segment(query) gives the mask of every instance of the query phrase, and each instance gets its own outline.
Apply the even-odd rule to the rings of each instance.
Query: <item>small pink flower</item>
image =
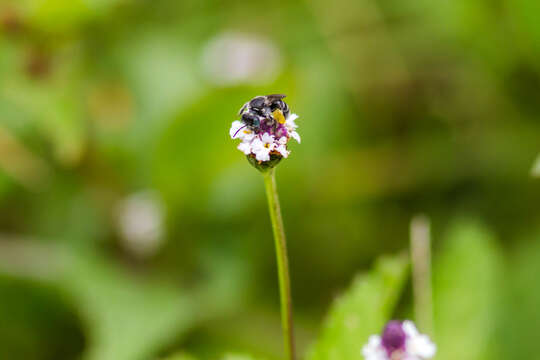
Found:
[[[362,352],[366,360],[426,360],[432,358],[436,352],[436,346],[427,335],[420,334],[412,321],[406,320],[404,322],[393,320],[388,322],[383,331],[382,336],[376,335],[372,335],[369,339],[367,344],[363,347]]]

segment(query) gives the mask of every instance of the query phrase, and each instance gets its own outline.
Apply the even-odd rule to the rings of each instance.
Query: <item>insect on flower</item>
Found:
[[[278,124],[284,124],[290,111],[288,106],[282,99],[286,97],[286,95],[280,94],[271,94],[273,95],[261,96],[257,96],[245,104],[240,110],[238,115],[241,115],[241,120],[246,126],[255,131],[259,131],[265,127],[271,127],[275,130]]]
[[[298,116],[290,113],[289,106],[282,100],[287,96],[282,94],[273,94],[264,96],[257,96],[244,104],[238,114],[240,120],[234,121],[231,126],[230,133],[231,138],[243,140],[237,148],[248,156],[248,160],[254,164],[253,160],[260,165],[263,163],[273,161],[277,164],[278,161],[289,156],[290,152],[286,146],[290,138],[294,138],[298,142],[300,142],[300,135],[296,132],[297,126],[295,121]]]
[[[436,352],[436,346],[427,335],[420,334],[412,321],[406,320],[402,322],[401,321],[391,320],[385,327],[381,336],[377,335],[370,336],[368,343],[363,347],[362,352],[366,360],[424,360],[432,358]]]

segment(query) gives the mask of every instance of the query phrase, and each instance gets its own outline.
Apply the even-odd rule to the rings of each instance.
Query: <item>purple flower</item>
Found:
[[[368,343],[364,346],[362,352],[366,360],[423,360],[432,358],[435,354],[436,350],[436,345],[431,341],[427,335],[420,334],[412,321],[406,320],[402,322],[401,321],[391,320],[385,327],[381,336],[377,335],[372,335],[369,339]]]

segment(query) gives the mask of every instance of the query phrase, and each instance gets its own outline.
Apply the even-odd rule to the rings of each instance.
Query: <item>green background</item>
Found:
[[[1,0],[0,5],[0,359],[73,359],[104,360],[157,359],[179,353],[174,359],[217,359],[228,353],[249,353],[264,360],[281,358],[279,310],[273,243],[261,177],[247,162],[227,133],[241,105],[257,94],[284,93],[293,112],[297,113],[302,144],[290,143],[291,155],[277,167],[277,177],[289,246],[299,353],[318,359],[334,359],[323,347],[361,348],[369,332],[389,316],[412,318],[411,279],[403,277],[403,291],[391,296],[385,314],[345,340],[332,319],[361,307],[381,305],[377,298],[355,302],[356,290],[375,294],[391,285],[371,277],[366,288],[353,286],[350,299],[327,320],[327,338],[313,347],[333,299],[348,288],[356,274],[369,269],[378,256],[408,249],[410,220],[419,213],[428,216],[432,224],[437,359],[526,359],[537,353],[537,336],[540,329],[540,181],[530,174],[540,147],[540,3],[536,0],[389,0],[283,1]],[[118,223],[119,205],[134,194],[152,194],[162,213],[161,242],[151,251],[142,254],[125,244]],[[242,63],[243,39],[275,54]],[[233,38],[233,47],[207,55],[217,39]],[[224,83],[223,76],[252,66],[253,71]],[[338,360],[361,359],[360,352],[343,349]]]

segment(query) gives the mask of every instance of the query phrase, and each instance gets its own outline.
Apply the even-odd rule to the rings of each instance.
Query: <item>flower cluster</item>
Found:
[[[271,154],[280,157],[287,158],[290,152],[287,148],[287,143],[291,137],[300,143],[300,136],[296,131],[297,127],[295,120],[299,117],[295,114],[290,114],[285,120],[284,124],[280,123],[269,125],[261,122],[260,130],[257,132],[249,127],[241,121],[234,121],[230,129],[230,135],[232,139],[240,139],[241,141],[237,148],[245,154],[254,157],[257,161],[262,162],[270,161]]]
[[[382,336],[376,335],[371,336],[368,342],[363,348],[362,352],[366,360],[423,360],[432,358],[436,352],[436,347],[427,335],[420,334],[413,323],[407,320],[402,322],[393,320],[387,323],[383,331]]]

